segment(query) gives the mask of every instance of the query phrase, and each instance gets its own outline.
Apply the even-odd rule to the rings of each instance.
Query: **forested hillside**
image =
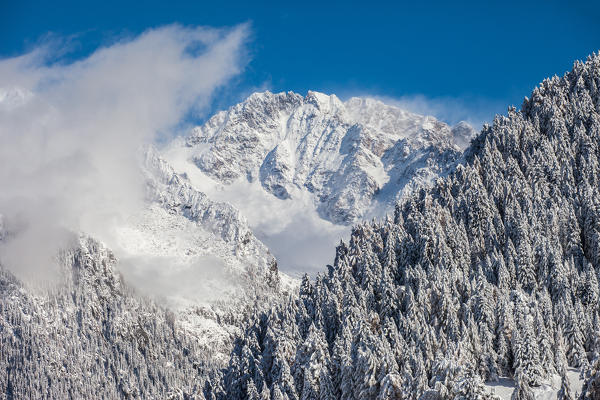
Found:
[[[600,332],[599,308],[600,236],[600,55],[593,54],[585,63],[577,62],[567,75],[544,80],[524,102],[520,111],[510,107],[507,116],[499,116],[475,138],[465,153],[465,165],[399,204],[392,217],[355,226],[350,241],[337,246],[335,264],[313,282],[304,279],[298,299],[290,299],[267,313],[258,314],[237,343],[223,380],[214,380],[209,397],[240,399],[337,399],[464,399],[489,398],[482,383],[502,375],[514,378],[516,386],[512,399],[532,399],[537,387],[557,373],[564,381],[558,398],[574,398],[566,376],[567,366],[581,369],[587,380],[582,398],[598,399]]]
[[[95,241],[81,237],[72,250],[64,251],[60,257],[65,280],[61,286],[38,291],[27,288],[6,270],[0,269],[0,363],[0,399],[82,398],[182,398],[184,394],[201,390],[203,382],[212,370],[211,361],[202,356],[197,346],[185,332],[178,332],[174,314],[152,302],[134,295],[114,269],[116,260],[111,252]]]

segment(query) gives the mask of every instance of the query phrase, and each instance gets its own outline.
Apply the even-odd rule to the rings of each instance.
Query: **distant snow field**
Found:
[[[488,393],[499,396],[503,400],[511,400],[515,388],[515,384],[514,380],[506,377],[500,377],[497,382],[489,382],[485,384]],[[544,383],[539,387],[533,388],[533,390],[536,400],[555,400],[561,387],[561,379],[559,375],[554,375],[551,381]],[[573,395],[581,393],[582,387],[584,382],[580,377],[580,370],[572,368],[568,368],[567,375],[569,380],[571,391]]]

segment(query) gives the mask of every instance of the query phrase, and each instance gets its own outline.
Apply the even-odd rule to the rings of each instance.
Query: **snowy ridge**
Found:
[[[57,286],[38,291],[23,284],[1,266],[0,293],[0,333],[11,352],[0,353],[0,364],[6,364],[7,357],[24,357],[25,368],[42,372],[41,380],[51,383],[58,379],[82,398],[91,398],[84,392],[98,390],[70,380],[84,376],[85,368],[98,369],[99,365],[79,364],[73,359],[63,361],[60,354],[83,353],[90,337],[96,340],[88,330],[103,332],[98,326],[110,324],[111,333],[106,336],[107,346],[118,345],[129,346],[129,340],[155,343],[157,352],[167,339],[182,345],[172,353],[175,358],[182,350],[191,360],[153,362],[152,368],[163,368],[169,375],[172,368],[182,368],[172,382],[181,393],[192,393],[202,388],[194,377],[203,362],[205,371],[198,379],[203,380],[213,371],[225,365],[242,321],[250,313],[261,309],[296,286],[293,280],[278,272],[276,261],[265,246],[255,238],[241,214],[229,204],[215,202],[192,187],[150,148],[145,153],[142,167],[147,182],[147,201],[143,208],[114,229],[114,253],[103,244],[84,235],[79,237],[69,249],[57,250],[60,254],[57,260],[63,274]],[[140,392],[142,386],[136,379],[154,379],[131,375],[136,365],[148,356],[131,355],[126,370],[107,376],[109,386],[102,392],[114,397]],[[31,335],[38,335],[41,328],[66,319],[79,322],[79,329],[70,324],[56,326],[49,330],[40,348],[55,358],[36,360],[23,353],[35,345],[28,342],[17,344],[12,337],[25,326]],[[53,390],[44,386],[27,388],[4,374],[0,380],[3,386],[16,385],[13,395],[43,393],[63,393],[64,387],[54,384]],[[156,390],[164,396],[171,388],[155,381],[156,387],[149,386],[142,392],[151,393]],[[68,365],[69,377],[56,376],[52,370],[54,364]],[[127,352],[120,351],[115,355],[106,355],[91,364],[128,357]],[[56,343],[57,337],[74,337],[74,342],[62,346]],[[152,329],[135,327],[155,319]],[[5,235],[0,214],[0,240]],[[70,299],[74,291],[79,297]]]
[[[148,199],[142,208],[116,229],[113,251],[87,235],[76,236],[71,247],[58,252],[63,278],[57,287],[34,289],[20,282],[0,264],[0,398],[318,399],[499,399],[573,399],[579,390],[583,400],[600,398],[600,56],[594,55],[561,78],[545,80],[519,110],[512,108],[473,139],[464,154],[459,148],[471,134],[467,124],[450,127],[430,117],[417,116],[370,99],[341,100],[323,94],[261,93],[215,116],[186,139],[160,153],[151,149],[143,157]],[[329,251],[334,262],[312,280],[305,276],[296,291],[257,232],[255,207],[274,221],[293,213],[306,217],[291,225],[286,251],[308,259],[315,247],[302,247],[300,231],[312,233],[358,221],[348,239]],[[365,222],[363,218],[387,212],[399,197],[403,199],[386,218]],[[227,202],[235,194],[247,208]],[[160,300],[142,297],[147,287]]]
[[[312,194],[315,206],[322,218],[338,224],[349,224],[366,216],[382,214],[381,208],[388,210],[401,195],[403,188],[411,181],[426,185],[435,177],[445,172],[461,154],[454,140],[455,132],[461,144],[474,131],[464,122],[454,131],[447,125],[431,117],[419,116],[372,99],[352,98],[344,103],[335,96],[309,91],[305,98],[292,92],[274,94],[269,92],[255,93],[243,102],[217,114],[200,127],[195,128],[185,144],[197,150],[191,159],[202,172],[226,185],[243,178],[251,182],[258,180],[266,191],[281,199],[291,198],[298,189]]]
[[[267,259],[267,248],[254,238],[245,219],[238,210],[226,203],[218,203],[211,200],[203,193],[192,187],[183,177],[179,176],[167,162],[161,158],[154,149],[150,148],[146,153],[144,166],[147,172],[148,197],[151,201],[156,202],[169,211],[181,215],[194,222],[204,229],[220,237],[225,241],[238,245],[237,251],[245,247],[254,247],[258,253],[263,253]]]
[[[294,281],[278,272],[276,261],[269,251],[253,234],[241,213],[229,204],[213,201],[190,185],[183,176],[176,174],[169,164],[161,158],[153,148],[146,150],[143,166],[146,175],[148,205],[136,215],[131,216],[126,224],[118,228],[116,234],[118,246],[117,251],[124,276],[137,287],[164,298],[169,306],[176,312],[179,324],[203,344],[205,351],[224,361],[246,308],[259,299],[266,305],[275,296],[294,287]]]

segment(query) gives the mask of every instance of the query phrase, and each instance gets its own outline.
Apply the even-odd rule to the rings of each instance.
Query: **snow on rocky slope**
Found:
[[[245,219],[238,210],[229,204],[214,201],[190,185],[185,178],[177,174],[152,148],[146,152],[143,167],[147,181],[147,205],[123,224],[116,227],[112,246],[119,259],[119,268],[128,282],[151,295],[162,297],[168,306],[176,312],[180,326],[196,337],[209,353],[216,349],[219,357],[226,355],[246,308],[252,307],[259,298],[265,304],[277,294],[290,290],[295,285],[294,281],[278,272],[276,260],[266,247],[254,236]]]
[[[203,125],[194,129],[188,138],[172,142],[161,154],[179,173],[186,174],[192,185],[215,199],[233,204],[246,216],[254,232],[274,253],[285,272],[313,272],[332,260],[331,249],[349,230],[346,226],[361,220],[382,215],[390,211],[397,200],[416,187],[428,184],[451,168],[461,155],[460,148],[467,144],[475,130],[463,121],[453,128],[429,116],[417,115],[372,99],[352,98],[344,102],[335,96],[309,91],[305,97],[292,92],[274,94],[269,92],[253,94],[245,101],[215,115]]]
[[[380,202],[387,204],[394,201],[412,179],[423,184],[443,172],[459,157],[458,143],[464,145],[464,138],[472,135],[473,129],[463,122],[454,129],[432,117],[416,115],[373,99],[355,98],[343,102],[335,96],[309,91],[305,98],[293,92],[273,94],[269,92],[255,93],[243,102],[215,115],[202,126],[195,128],[185,144],[196,150],[192,155],[192,160],[201,171],[223,183],[229,184],[241,178],[250,181],[258,180],[266,191],[281,199],[293,198],[298,189],[311,193],[320,216],[334,223],[349,224],[373,212]]]
[[[119,268],[129,282],[153,295],[162,297],[177,314],[180,325],[204,343],[207,349],[218,349],[226,355],[244,310],[258,298],[268,299],[281,290],[288,291],[297,283],[277,270],[277,262],[267,247],[255,235],[278,239],[266,241],[289,271],[307,271],[309,267],[322,268],[333,244],[346,233],[347,227],[339,225],[388,208],[407,186],[426,183],[450,167],[460,154],[453,137],[467,137],[472,130],[467,124],[458,124],[459,135],[434,118],[415,115],[374,100],[353,98],[343,104],[337,97],[311,92],[304,98],[294,93],[272,94],[268,92],[251,95],[246,101],[214,116],[202,127],[196,128],[185,143],[175,141],[161,157],[153,148],[146,152],[143,165],[147,182],[147,205],[116,229],[111,246],[119,259]],[[283,221],[289,221],[285,229],[276,230]]]
[[[89,298],[87,292],[94,282],[128,285],[126,289],[111,293],[110,301],[121,307],[122,303],[136,303],[161,313],[172,312],[172,325],[186,341],[193,341],[196,355],[221,368],[227,360],[234,339],[244,317],[294,289],[296,282],[278,271],[276,260],[263,243],[256,239],[243,216],[230,204],[213,201],[190,185],[183,176],[178,175],[151,147],[145,152],[141,167],[146,181],[146,200],[138,211],[119,224],[110,227],[110,233],[102,235],[105,244],[82,234],[82,238],[74,241],[73,249],[56,249],[57,254],[84,254],[87,259],[94,260],[89,269],[74,266],[71,258],[59,257],[58,262],[65,279],[58,279],[56,288],[38,293],[26,283],[21,282],[0,264],[0,271],[7,283],[0,282],[0,331],[6,328],[9,339],[11,330],[20,328],[21,319],[16,320],[5,310],[20,310],[24,301],[32,309],[31,313],[41,327],[50,323],[46,316],[51,314],[66,315],[77,313],[82,301],[56,303],[55,297],[68,299],[69,291],[77,290],[91,307],[103,307],[96,298]],[[0,214],[0,241],[11,241],[10,232],[5,231],[2,214]],[[136,324],[136,311],[127,311],[127,324]],[[84,286],[73,275],[80,276],[92,275]],[[12,288],[20,294],[15,297],[2,290]],[[97,324],[103,321],[80,321],[83,324]],[[68,325],[62,335],[73,335]],[[158,302],[158,306],[149,303],[143,296]],[[110,312],[107,318],[115,318]],[[85,329],[77,334],[85,335]]]

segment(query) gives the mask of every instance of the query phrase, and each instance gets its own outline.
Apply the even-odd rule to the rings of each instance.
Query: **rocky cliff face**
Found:
[[[321,217],[337,224],[349,224],[392,205],[409,183],[425,184],[446,171],[460,157],[459,147],[473,134],[473,129],[464,122],[452,128],[432,117],[416,115],[372,99],[352,98],[344,103],[334,95],[310,92],[304,97],[292,92],[274,94],[267,92],[253,94],[246,101],[217,114],[202,126],[196,128],[186,141],[187,146],[197,148],[192,160],[201,171],[226,185],[240,179],[258,180],[266,191],[281,199],[288,199],[298,195],[298,191],[310,193]]]
[[[144,208],[116,229],[114,244],[120,260],[120,268],[126,279],[143,292],[162,298],[167,306],[175,312],[180,327],[196,338],[205,354],[212,354],[214,358],[224,360],[230,350],[232,341],[248,307],[253,307],[258,300],[265,304],[283,291],[289,291],[294,285],[291,279],[279,273],[276,260],[263,243],[255,237],[241,213],[230,204],[214,201],[190,185],[184,176],[176,174],[168,163],[162,159],[154,149],[149,149],[145,154],[143,165],[147,184],[147,202]]]

